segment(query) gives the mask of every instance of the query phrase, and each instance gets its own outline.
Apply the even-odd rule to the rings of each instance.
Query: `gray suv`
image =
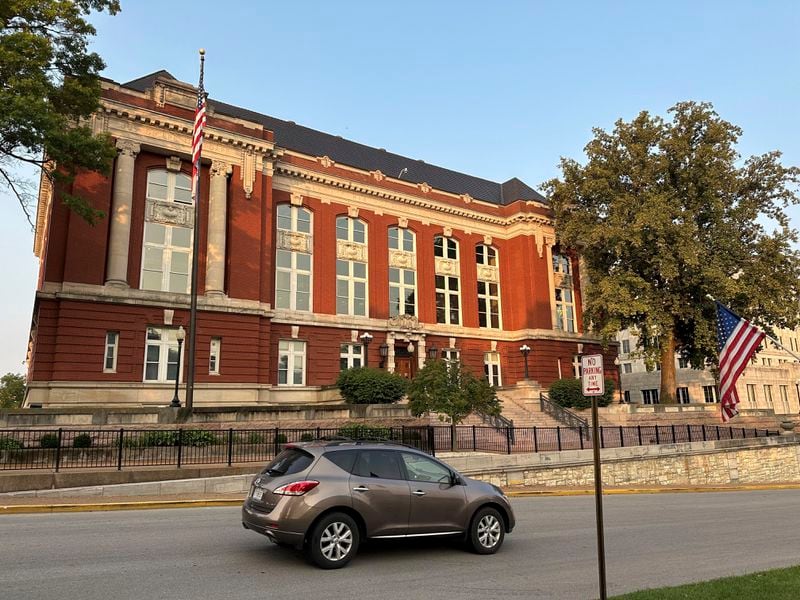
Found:
[[[510,533],[515,525],[515,517],[508,499],[499,487],[464,477],[445,464],[414,448],[386,442],[315,441],[290,444],[255,478],[242,510],[242,526],[267,536],[274,543],[304,549],[311,562],[325,569],[342,568],[356,555],[361,540],[368,539],[431,536],[460,536],[477,554],[493,554],[502,546],[505,533]]]

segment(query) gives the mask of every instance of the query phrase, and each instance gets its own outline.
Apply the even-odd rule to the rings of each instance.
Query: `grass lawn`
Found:
[[[711,600],[726,600],[730,599],[743,600],[757,599],[772,600],[795,600],[800,598],[800,566],[766,571],[743,576],[725,578],[681,586],[640,591],[612,598],[619,600],[690,600],[694,599]]]

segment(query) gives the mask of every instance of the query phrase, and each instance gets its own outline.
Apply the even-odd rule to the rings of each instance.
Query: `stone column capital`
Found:
[[[116,141],[116,146],[119,151],[120,155],[133,158],[137,156],[141,149],[141,147],[139,143],[129,140],[122,139]]]
[[[211,165],[210,172],[212,178],[217,177],[227,177],[232,171],[232,165],[229,163],[217,160],[214,160]]]

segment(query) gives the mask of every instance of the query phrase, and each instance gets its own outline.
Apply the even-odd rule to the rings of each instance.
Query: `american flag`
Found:
[[[192,143],[192,162],[193,166],[192,183],[192,197],[196,207],[197,203],[196,193],[198,188],[201,156],[203,138],[206,121],[206,96],[203,81],[203,66],[202,61],[204,60],[201,55],[201,67],[195,116]]]
[[[738,379],[753,354],[766,336],[763,332],[735,314],[719,302],[716,302],[717,316],[717,332],[719,352],[720,389],[721,415],[722,419],[725,423],[738,414],[737,406],[739,400],[735,385]]]

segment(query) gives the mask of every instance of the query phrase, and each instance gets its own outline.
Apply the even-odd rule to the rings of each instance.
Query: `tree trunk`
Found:
[[[675,355],[675,340],[673,331],[669,331],[662,337],[661,354],[661,387],[659,397],[660,404],[676,404],[676,378]]]

